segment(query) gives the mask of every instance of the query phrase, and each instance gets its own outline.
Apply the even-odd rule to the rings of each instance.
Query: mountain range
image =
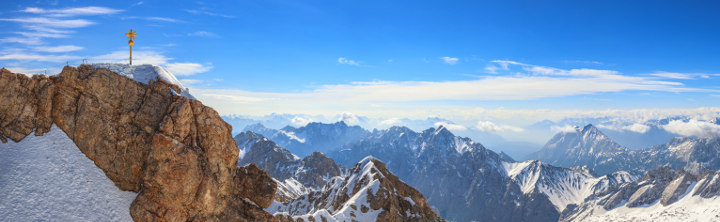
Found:
[[[673,169],[682,169],[697,174],[705,170],[720,170],[720,137],[702,138],[677,137],[664,144],[641,149],[631,150],[620,145],[611,139],[591,124],[581,128],[577,127],[558,133],[539,151],[530,155],[527,159],[537,159],[554,165],[566,167],[579,166],[588,166],[595,174],[602,175],[620,171],[627,171],[638,174],[669,164]]]
[[[620,146],[592,125],[577,128],[556,134],[543,149],[545,156],[556,158],[547,162],[535,160],[516,162],[506,156],[487,149],[481,144],[466,138],[456,136],[442,126],[417,132],[405,127],[394,127],[384,130],[375,130],[368,136],[327,154],[336,162],[346,167],[350,167],[367,156],[382,160],[390,171],[408,184],[418,189],[437,210],[442,217],[450,220],[469,221],[479,218],[485,218],[492,221],[553,221],[580,218],[572,215],[587,214],[587,211],[576,210],[578,206],[585,206],[594,199],[626,184],[641,183],[645,173],[662,166],[661,162],[669,160],[658,158],[664,156],[677,161],[673,167],[695,173],[704,169],[718,170],[710,165],[717,159],[707,154],[719,149],[714,145],[717,140],[698,138],[678,138],[666,144],[643,150],[634,151]],[[657,158],[645,162],[635,159],[640,154]],[[635,209],[637,204],[628,207]],[[614,212],[611,207],[607,212]]]
[[[400,180],[386,168],[384,163],[372,157],[367,157],[357,163],[352,168],[346,169],[318,151],[302,159],[292,153],[288,150],[259,135],[250,137],[241,135],[252,135],[251,131],[240,133],[237,138],[246,138],[237,144],[254,144],[247,148],[247,153],[238,163],[239,165],[256,164],[262,169],[269,173],[279,185],[274,202],[267,210],[283,220],[295,221],[299,219],[321,221],[329,220],[336,221],[406,221],[410,220],[423,221],[442,221],[430,208],[422,194]]]

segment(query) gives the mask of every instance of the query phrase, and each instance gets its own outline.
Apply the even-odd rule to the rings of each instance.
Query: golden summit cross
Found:
[[[131,39],[128,42],[130,49],[130,65],[132,65],[132,47],[134,44],[134,40],[136,37],[137,36],[135,32],[131,28],[126,35],[128,39]]]

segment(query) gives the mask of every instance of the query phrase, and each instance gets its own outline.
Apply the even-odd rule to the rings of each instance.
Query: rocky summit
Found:
[[[318,191],[314,191],[283,203],[277,201],[268,209],[276,214],[281,221],[442,221],[426,202],[424,196],[415,189],[403,182],[396,176],[389,171],[384,163],[372,157],[367,157],[351,168],[345,177],[334,177]]]
[[[5,143],[8,139],[19,141],[31,133],[40,136],[48,132],[53,124],[57,125],[120,189],[137,192],[137,196],[130,206],[130,214],[135,221],[266,221],[273,220],[273,216],[263,210],[271,204],[277,186],[269,175],[254,165],[237,167],[238,150],[231,134],[231,127],[221,119],[216,111],[200,102],[181,95],[182,89],[161,79],[141,83],[103,68],[82,65],[77,68],[66,66],[58,76],[51,76],[15,74],[4,68],[0,71],[0,85],[3,89],[0,93],[0,139]]]

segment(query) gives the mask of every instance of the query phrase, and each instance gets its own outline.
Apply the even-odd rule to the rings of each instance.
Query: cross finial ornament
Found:
[[[134,30],[130,29],[126,34],[127,38],[129,39],[128,43],[130,48],[130,65],[132,65],[132,47],[134,44],[134,40],[136,37],[137,36]]]

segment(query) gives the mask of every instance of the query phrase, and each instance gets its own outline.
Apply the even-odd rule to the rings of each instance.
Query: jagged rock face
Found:
[[[291,178],[296,180],[304,186],[311,188],[318,189],[324,185],[328,179],[336,176],[340,176],[343,168],[320,152],[315,152],[308,156],[301,159],[293,154],[288,150],[263,137],[244,137],[247,139],[256,141],[240,140],[238,141],[244,144],[253,144],[247,152],[247,154],[239,161],[239,165],[243,165],[253,163],[257,164],[260,168],[268,172],[274,178],[280,181],[283,181]],[[245,135],[251,133],[249,130]]]
[[[281,215],[281,221],[317,221],[326,219],[344,221],[443,221],[432,210],[421,193],[403,182],[390,172],[380,160],[369,157],[354,165],[346,177],[335,177],[324,186],[321,190],[309,193],[291,201],[283,203],[277,202],[270,207],[270,211],[275,211],[276,215]]]
[[[251,167],[237,168],[238,149],[230,133],[231,129],[214,110],[195,100],[191,100],[173,93],[177,87],[160,80],[143,84],[105,69],[95,69],[90,66],[84,65],[77,68],[66,66],[57,77],[37,76],[30,78],[21,74],[14,74],[6,69],[0,70],[0,119],[0,139],[8,138],[19,141],[34,130],[36,135],[41,135],[49,130],[53,122],[66,133],[87,157],[93,160],[120,189],[138,192],[138,196],[131,206],[131,216],[138,221],[166,220],[170,221],[234,219],[243,220],[269,220],[273,217],[261,209],[270,205],[275,191],[274,183],[267,174],[259,170],[252,171]],[[239,187],[258,188],[263,186],[250,184],[263,184],[271,188],[256,189],[252,192],[232,190]],[[245,169],[253,173],[238,172]]]

